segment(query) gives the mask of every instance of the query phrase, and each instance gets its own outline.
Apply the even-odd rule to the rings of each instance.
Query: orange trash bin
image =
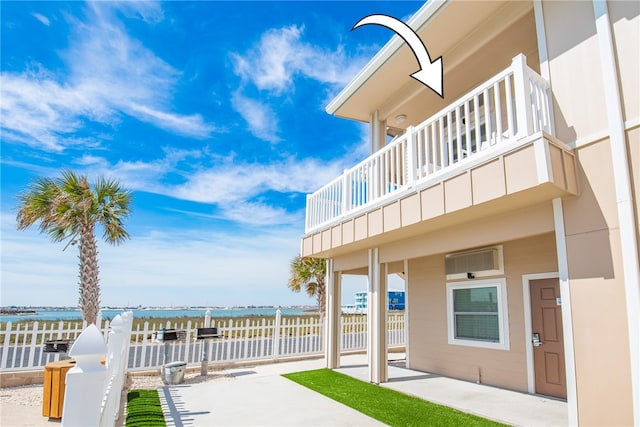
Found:
[[[51,418],[61,418],[63,409],[64,397],[66,382],[66,375],[69,370],[75,366],[75,360],[70,359],[45,364],[43,391],[42,415]]]

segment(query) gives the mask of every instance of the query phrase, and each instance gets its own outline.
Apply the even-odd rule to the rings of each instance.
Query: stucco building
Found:
[[[403,39],[394,36],[326,108],[330,115],[369,123],[371,156],[308,197],[306,230],[301,242],[302,255],[328,259],[328,335],[326,351],[327,367],[339,366],[340,283],[343,273],[369,276],[369,378],[376,383],[387,381],[385,326],[387,276],[398,273],[405,279],[407,326],[407,364],[410,368],[529,393],[535,393],[567,399],[569,423],[588,425],[640,425],[640,315],[638,194],[640,190],[640,3],[627,1],[429,1],[408,21],[433,58],[443,56],[444,99],[410,76],[418,69],[416,58]]]

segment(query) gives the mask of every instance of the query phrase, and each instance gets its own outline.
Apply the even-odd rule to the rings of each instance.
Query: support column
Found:
[[[386,145],[386,121],[380,120],[379,116],[379,112],[377,110],[370,115],[370,154],[375,153]]]
[[[337,369],[340,365],[340,350],[341,328],[341,273],[334,271],[332,259],[327,259],[326,278],[326,289],[325,338],[325,363],[327,368],[332,369]]]
[[[573,327],[571,307],[571,298],[569,282],[568,261],[562,199],[557,198],[552,201],[553,207],[556,247],[558,262],[559,284],[560,289],[565,359],[565,371],[567,392],[568,422],[569,426],[578,426],[577,389],[573,332]]]
[[[369,381],[378,384],[387,381],[387,349],[388,345],[387,340],[387,273],[386,264],[380,264],[379,259],[379,248],[369,249],[369,267],[368,312],[368,351]]]
[[[405,293],[405,308],[404,312],[405,324],[405,337],[404,335],[405,343],[405,360],[406,368],[411,369],[410,356],[410,320],[409,304],[410,300],[409,283],[409,262],[406,258],[404,261],[404,271]]]
[[[606,0],[593,0],[596,29],[599,45],[608,122],[616,199],[620,234],[623,274],[625,289],[629,344],[633,415],[633,424],[640,426],[640,267],[634,206],[632,183],[623,112],[623,103],[620,89],[619,72],[613,33]]]

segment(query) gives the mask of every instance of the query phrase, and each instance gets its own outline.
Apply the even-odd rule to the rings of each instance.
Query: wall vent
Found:
[[[448,278],[460,278],[467,277],[467,273],[473,273],[474,276],[482,276],[495,275],[503,273],[502,260],[502,247],[498,246],[446,255],[445,260],[445,272]]]

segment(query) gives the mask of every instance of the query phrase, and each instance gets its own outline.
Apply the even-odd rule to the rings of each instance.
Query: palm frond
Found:
[[[297,256],[290,263],[290,277],[288,282],[288,286],[292,291],[297,292],[304,290],[308,296],[317,298],[322,317],[324,316],[325,292],[326,260],[320,259]]]
[[[77,174],[69,169],[65,169],[55,180],[44,178],[36,179],[25,192],[17,196],[20,204],[16,219],[18,229],[25,229],[39,222],[40,231],[47,234],[53,241],[58,242],[71,239],[65,248],[75,239],[79,237],[80,263],[80,305],[83,310],[83,316],[89,323],[94,323],[99,305],[99,296],[100,292],[98,276],[97,246],[95,239],[95,226],[100,223],[104,228],[104,238],[107,242],[117,244],[129,238],[128,232],[124,229],[123,220],[130,214],[131,193],[123,188],[116,182],[100,178],[92,188],[85,176]]]

